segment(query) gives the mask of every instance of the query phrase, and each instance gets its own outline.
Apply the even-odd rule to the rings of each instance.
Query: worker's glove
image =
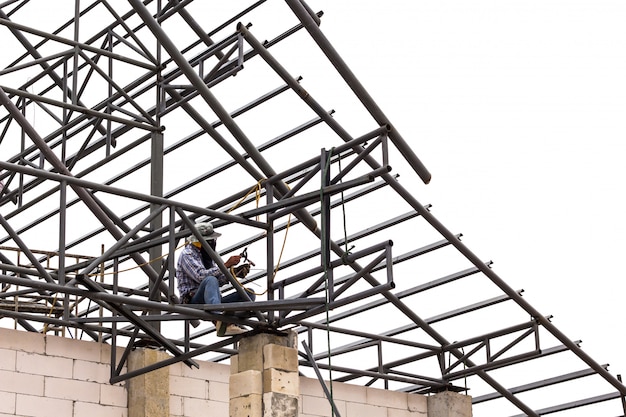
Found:
[[[234,275],[239,278],[242,278],[246,276],[250,271],[250,265],[249,263],[245,263],[238,266],[234,267]]]

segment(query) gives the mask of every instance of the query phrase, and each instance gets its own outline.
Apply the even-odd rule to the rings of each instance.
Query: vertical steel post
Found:
[[[324,270],[326,286],[327,286],[327,297],[326,302],[329,303],[333,298],[333,290],[332,269],[330,264],[331,244],[330,228],[331,224],[330,219],[330,214],[331,206],[330,195],[324,193],[325,188],[330,185],[330,170],[332,153],[322,148],[320,162],[321,183],[320,186],[320,206],[321,242],[322,246],[321,257],[321,265]]]
[[[79,67],[78,63],[79,57],[79,48],[77,44],[74,49],[74,53],[72,75],[73,73],[72,89],[69,91],[78,91],[78,75]],[[74,21],[73,19],[74,27],[74,41],[78,43],[80,39],[79,34],[80,36],[80,15],[81,17],[80,8],[80,0],[75,0]],[[70,98],[72,103],[73,104],[77,104],[77,99],[76,94],[71,94]],[[66,91],[68,86],[64,86],[64,94]]]
[[[159,197],[163,197],[163,162],[164,140],[162,132],[153,132],[151,135],[151,157],[150,194]],[[163,226],[162,213],[150,220],[150,231],[160,230]],[[155,245],[149,248],[149,260],[154,260],[159,258],[162,254],[162,245]],[[153,291],[154,287],[159,285],[159,282],[149,281],[149,291],[151,295],[150,300],[155,301],[161,301],[161,294],[157,291]],[[157,211],[162,212],[160,204],[150,203],[150,213]],[[161,273],[161,263],[153,261],[152,266],[157,273]],[[160,328],[160,321],[153,321],[152,323],[155,328]],[[160,311],[153,311],[152,314],[160,314]]]
[[[274,217],[272,213],[267,213],[266,217],[267,221],[266,249],[267,255],[266,254],[267,264],[266,270],[267,272],[267,300],[270,301],[275,299],[274,279],[278,266],[274,264]],[[266,182],[266,200],[268,205],[273,203],[274,197],[274,185]],[[268,322],[270,323],[274,322],[275,312],[271,310],[268,313]],[[284,233],[288,233],[286,229]]]
[[[169,226],[168,230],[169,236],[168,243],[169,241],[169,254],[167,258],[167,266],[169,274],[168,288],[169,288],[169,302],[172,298],[172,296],[175,292],[175,258],[174,254],[176,249],[176,242],[175,235],[176,229],[175,210],[172,206],[169,209]]]
[[[60,285],[65,285],[66,281],[65,276],[65,269],[66,225],[66,221],[67,185],[67,181],[62,181],[59,185],[60,198],[59,223],[59,247],[58,255],[59,259],[58,272],[58,281]],[[63,309],[63,320],[69,320],[69,294],[64,294]]]
[[[112,139],[112,123],[110,119],[107,119],[106,124],[106,157],[109,157],[111,153]],[[113,112],[112,100],[113,94],[113,87],[110,81],[107,85],[108,91],[108,95],[109,99],[107,100],[106,113],[112,114]],[[109,31],[107,35],[107,43],[108,41],[107,49],[111,52],[113,52],[113,45],[114,39],[112,33]],[[112,81],[113,77],[113,58],[108,56],[108,76]]]

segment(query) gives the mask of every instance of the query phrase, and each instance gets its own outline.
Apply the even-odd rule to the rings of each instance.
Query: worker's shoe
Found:
[[[222,337],[228,336],[232,336],[244,333],[248,331],[248,330],[241,326],[234,324],[225,323],[218,320],[215,324],[217,332],[217,336]]]

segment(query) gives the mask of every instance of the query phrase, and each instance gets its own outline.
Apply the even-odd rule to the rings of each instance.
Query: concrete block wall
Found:
[[[109,385],[110,367],[110,347],[103,344],[0,328],[0,417],[75,417],[79,416],[100,417],[129,417],[127,383]],[[169,367],[169,417],[229,417],[230,380],[231,374],[230,365],[196,360],[200,368],[190,368],[180,362]],[[333,397],[342,417],[431,417],[428,408],[434,398],[346,384],[333,383]],[[298,399],[299,417],[331,417],[331,408],[318,381],[314,379],[299,377],[300,393]],[[451,414],[457,417],[471,417],[471,399],[466,397],[467,406],[464,411]],[[120,348],[117,358],[123,354]]]
[[[427,397],[420,395],[410,394],[367,387],[338,383],[333,383],[332,390],[333,399],[339,413],[343,417],[428,417]],[[307,378],[301,378],[300,383],[301,392],[300,401],[300,412],[299,417],[332,417],[331,407],[318,380]]]
[[[205,417],[209,415],[217,417],[227,417],[229,413],[229,383],[230,365],[211,363],[198,361],[200,369],[190,369],[185,365],[180,363],[170,367],[170,417]],[[333,388],[333,397],[342,417],[428,417],[427,397],[423,396],[339,383],[334,383]],[[300,376],[299,417],[328,417],[332,415],[329,403],[318,380]],[[248,387],[239,387],[247,392],[254,390]],[[254,378],[246,380],[248,384],[254,383]],[[261,377],[259,372],[259,383]]]
[[[181,362],[170,366],[170,417],[205,417],[209,416],[220,417],[229,417],[229,385],[230,369],[229,365],[196,360],[200,368],[190,368]]]
[[[0,328],[0,417],[47,417],[51,416],[60,417],[88,416],[93,417],[127,417],[127,392],[122,384],[112,385],[108,383],[110,376],[110,346],[102,344],[34,333]]]

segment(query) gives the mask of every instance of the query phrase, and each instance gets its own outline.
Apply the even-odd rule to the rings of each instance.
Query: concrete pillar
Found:
[[[264,333],[242,338],[239,345],[239,354],[231,359],[231,374],[229,383],[230,403],[230,417],[298,417],[299,382],[296,332],[291,331],[286,335],[280,335]]]
[[[131,378],[128,382],[128,406],[129,408],[128,417],[169,417],[169,367],[165,367]],[[164,360],[170,358],[166,352],[159,350],[147,348],[137,348],[130,353],[128,360],[128,371],[132,371]]]
[[[427,397],[427,401],[428,417],[472,417],[472,408],[471,397],[469,396],[450,391],[445,391],[434,395]]]

